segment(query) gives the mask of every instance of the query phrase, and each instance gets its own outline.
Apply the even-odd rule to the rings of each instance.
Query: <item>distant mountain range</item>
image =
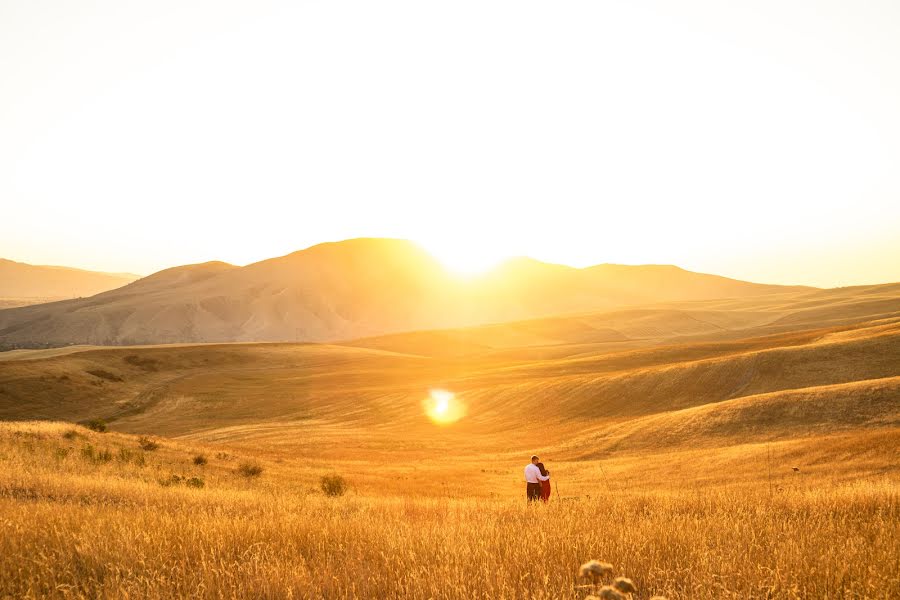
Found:
[[[41,266],[22,263],[0,258],[0,308],[13,304],[20,305],[89,296],[123,286],[138,279],[138,275],[123,273],[104,273],[58,266]]]
[[[752,283],[688,271],[668,265],[623,266],[606,264],[580,269],[523,258],[510,260],[478,278],[466,279],[455,278],[419,246],[404,240],[363,238],[318,245],[281,257],[239,267],[219,261],[171,268],[91,297],[0,310],[0,347],[36,347],[75,344],[145,344],[194,342],[265,341],[331,341],[403,331],[455,327],[662,302],[747,297],[795,291],[803,288]],[[111,284],[117,276],[125,284],[128,276],[95,274]]]

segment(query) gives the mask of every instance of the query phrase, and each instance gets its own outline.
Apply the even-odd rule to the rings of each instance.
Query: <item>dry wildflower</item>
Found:
[[[617,591],[616,589],[610,586],[603,586],[599,591],[599,598],[602,600],[625,600],[625,596]]]
[[[595,560],[591,560],[581,565],[579,569],[579,576],[585,578],[590,578],[595,581],[605,575],[612,573],[612,565]]]
[[[631,594],[636,592],[636,588],[633,583],[629,578],[623,577],[619,577],[614,580],[613,587],[622,593]]]

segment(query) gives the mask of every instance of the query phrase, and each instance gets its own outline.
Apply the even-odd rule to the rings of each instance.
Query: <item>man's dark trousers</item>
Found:
[[[541,484],[528,482],[526,492],[527,498],[529,502],[540,500],[541,494]]]

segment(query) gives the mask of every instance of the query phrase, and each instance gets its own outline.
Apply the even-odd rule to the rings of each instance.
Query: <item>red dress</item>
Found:
[[[548,501],[551,494],[551,484],[549,480],[545,481],[541,481],[541,500],[546,503]]]

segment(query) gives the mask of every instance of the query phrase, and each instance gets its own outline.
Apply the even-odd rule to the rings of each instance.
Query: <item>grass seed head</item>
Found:
[[[605,575],[612,573],[612,565],[595,560],[591,560],[581,565],[579,569],[579,573],[580,577],[593,579],[595,581]]]
[[[614,580],[613,587],[622,593],[631,594],[636,592],[636,588],[633,583],[629,578],[623,577],[619,577]]]
[[[602,600],[625,600],[625,596],[618,591],[614,588],[610,586],[603,586],[599,591],[599,598]]]

